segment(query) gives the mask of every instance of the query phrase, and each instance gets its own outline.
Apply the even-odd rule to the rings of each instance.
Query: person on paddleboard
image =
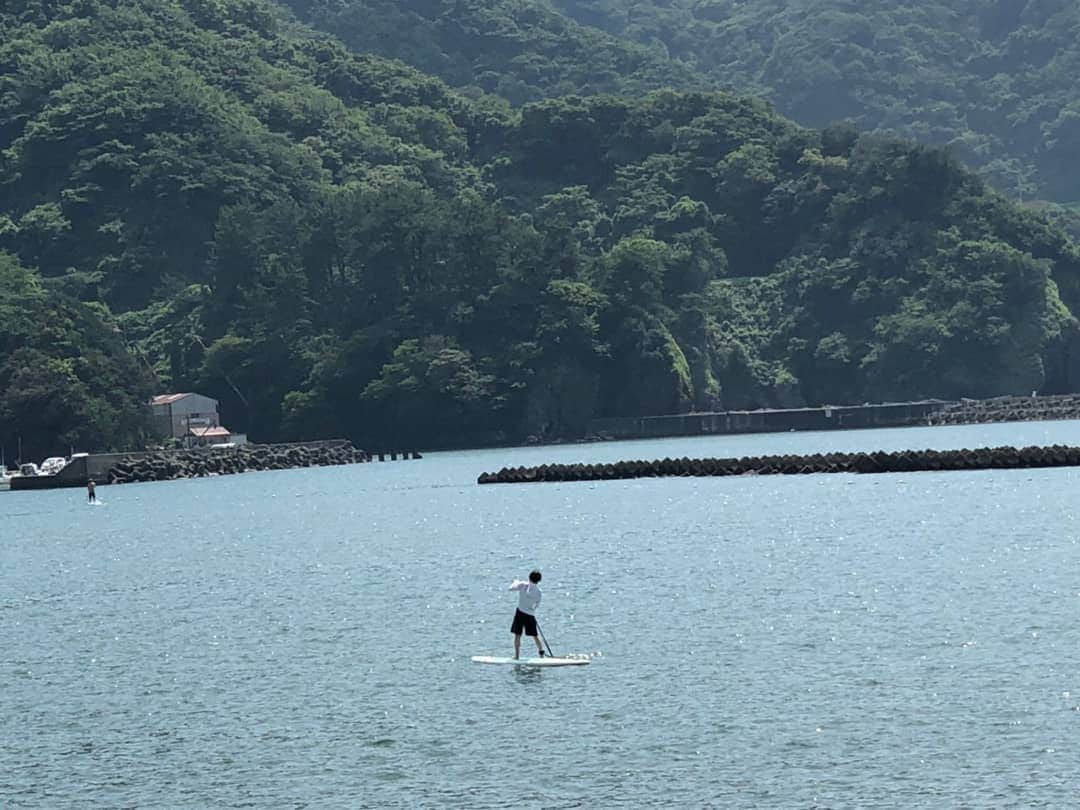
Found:
[[[536,611],[540,604],[542,596],[539,586],[542,576],[538,569],[529,573],[528,580],[514,580],[510,586],[510,590],[519,592],[518,606],[514,616],[511,631],[514,636],[514,658],[519,659],[522,632],[534,638],[540,658],[545,655],[538,633],[536,617]]]
[[[96,484],[92,478],[87,481],[88,503],[96,503]]]

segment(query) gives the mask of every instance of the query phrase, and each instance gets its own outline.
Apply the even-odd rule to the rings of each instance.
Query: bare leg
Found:
[[[514,658],[515,660],[519,659],[520,655],[520,650],[521,638],[520,634],[514,634]]]
[[[545,655],[545,651],[541,641],[538,635],[533,637],[537,647],[540,657],[543,657]]]

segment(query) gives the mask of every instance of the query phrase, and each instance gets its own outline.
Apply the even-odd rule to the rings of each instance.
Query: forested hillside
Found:
[[[1080,378],[1074,313],[1080,305],[1080,254],[1063,232],[1002,199],[942,152],[837,126],[819,132],[798,127],[760,102],[734,95],[664,91],[636,97],[569,96],[513,108],[489,95],[459,96],[437,79],[292,28],[263,0],[17,0],[0,14],[0,300],[0,438],[10,446],[17,433],[37,456],[75,443],[92,450],[135,443],[142,428],[138,405],[149,391],[197,390],[222,399],[225,423],[260,440],[348,436],[363,446],[434,446],[579,435],[593,416],[656,414],[706,408],[1073,390]]]
[[[1080,96],[1075,79],[1080,70],[1080,5],[1072,0],[937,0],[899,4],[890,0],[677,0],[643,3],[638,0],[552,0],[568,16],[638,42],[660,44],[669,55],[720,81],[770,98],[781,112],[806,125],[821,126],[840,119],[852,119],[862,129],[893,131],[929,143],[950,145],[959,160],[981,169],[995,185],[1022,199],[1041,198],[1080,203]]]
[[[482,92],[498,95],[516,105],[566,94],[639,93],[660,88],[708,89],[714,82],[666,55],[663,49],[648,48],[578,23],[557,11],[544,0],[279,0],[305,22],[336,37],[355,52],[397,58],[468,93]]]
[[[899,134],[931,145],[948,145],[956,156],[1014,198],[1080,205],[1080,96],[1074,78],[1080,71],[1080,6],[1070,0],[954,0],[899,4],[890,0],[656,0],[551,0],[563,17],[539,0],[500,0],[490,3],[359,0],[282,0],[308,23],[339,36],[356,50],[400,58],[461,87],[478,86],[518,103],[547,96],[604,91],[631,92],[660,87],[699,88],[705,83],[769,98],[781,113],[805,125],[819,127],[847,118],[863,130]],[[1078,213],[1055,212],[1076,226]]]

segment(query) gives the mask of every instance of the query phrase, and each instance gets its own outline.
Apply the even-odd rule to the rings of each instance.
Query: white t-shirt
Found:
[[[541,602],[542,594],[538,585],[529,581],[514,580],[510,586],[510,590],[519,591],[519,595],[518,610],[528,615],[535,615],[535,612]]]

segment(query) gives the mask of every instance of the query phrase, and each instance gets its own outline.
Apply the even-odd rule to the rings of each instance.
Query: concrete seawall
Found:
[[[87,472],[92,456],[82,456],[74,458],[59,472],[54,475],[18,476],[11,478],[11,490],[40,490],[47,489],[85,487],[91,475]]]
[[[926,400],[914,402],[835,406],[812,408],[694,413],[662,416],[595,419],[588,424],[589,435],[615,439],[630,439],[719,434],[732,434],[762,432],[784,432],[794,430],[821,430],[892,427],[928,424],[933,416],[952,403],[940,400]]]
[[[900,427],[918,425],[954,425],[999,422],[1073,419],[1080,418],[1080,393],[1043,396],[1005,396],[987,399],[938,400],[934,399],[899,403],[828,406],[809,408],[711,412],[641,417],[618,417],[591,420],[587,429],[590,437],[605,439],[631,439],[722,434]]]

